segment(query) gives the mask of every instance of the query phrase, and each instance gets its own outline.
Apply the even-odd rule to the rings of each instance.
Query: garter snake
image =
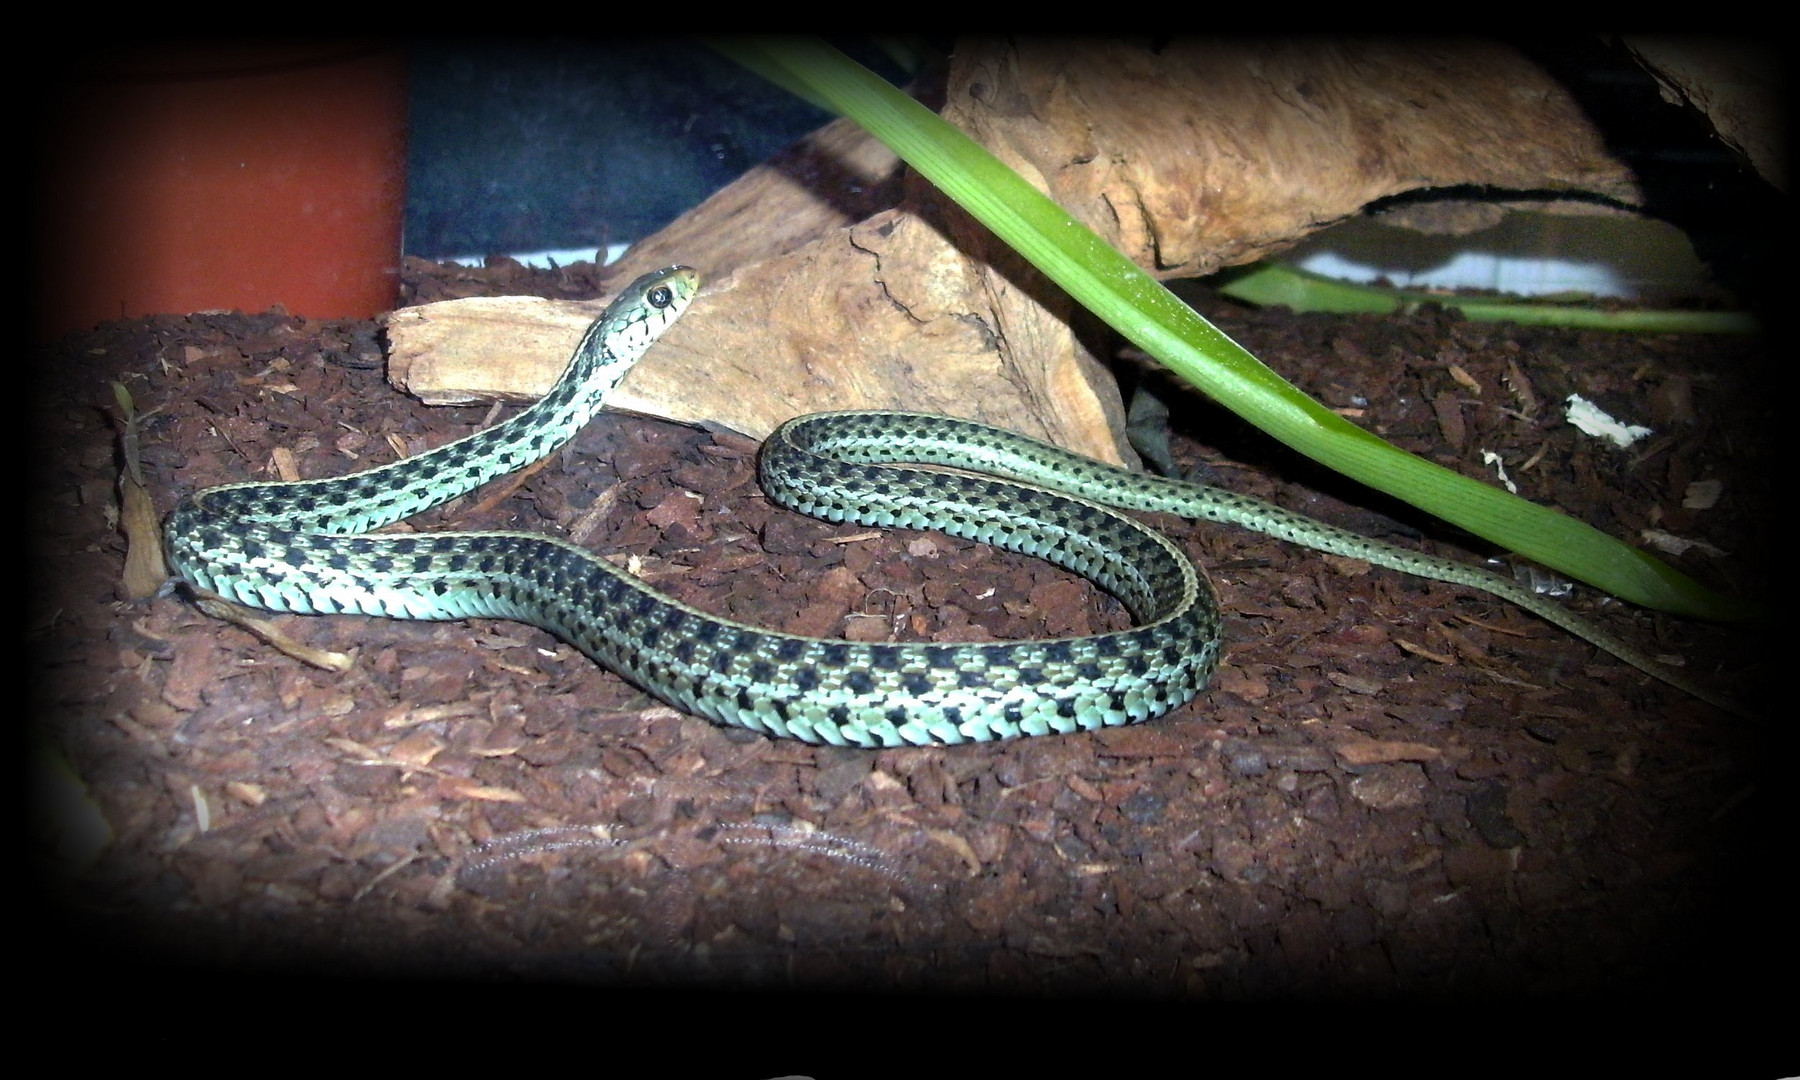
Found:
[[[255,608],[302,613],[355,613],[417,619],[505,618],[541,626],[661,699],[718,722],[817,743],[881,746],[953,743],[1087,730],[1156,718],[1202,690],[1220,657],[1221,619],[1212,587],[1171,540],[1111,506],[1234,523],[1293,542],[1413,574],[1478,588],[1507,599],[1688,691],[1708,696],[1629,646],[1535,593],[1483,570],[1374,541],[1245,496],[1116,469],[1012,433],[948,417],[892,412],[821,413],[790,420],[768,438],[759,459],[760,479],[772,501],[834,522],[935,529],[1037,556],[1086,576],[1121,600],[1137,622],[1133,629],[1078,638],[970,644],[856,643],[775,633],[712,616],[667,597],[573,544],[546,536],[506,532],[365,535],[549,455],[586,423],[631,365],[686,308],[699,286],[693,269],[674,267],[644,276],[625,289],[586,332],[562,377],[540,401],[503,423],[420,455],[349,476],[296,482],[228,484],[191,494],[167,518],[163,544],[175,573],[190,584]],[[943,466],[969,472],[893,467],[899,464]]]

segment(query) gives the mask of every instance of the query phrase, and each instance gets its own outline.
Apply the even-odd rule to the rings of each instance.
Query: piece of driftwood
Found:
[[[1625,207],[1642,201],[1636,182],[1558,83],[1516,52],[1495,44],[1419,42],[1134,43],[1085,41],[970,41],[959,45],[946,82],[944,114],[1158,277],[1199,275],[1273,253],[1385,196],[1431,187],[1466,186],[1599,197]],[[698,302],[619,390],[617,406],[674,419],[719,424],[759,437],[793,414],[852,407],[908,408],[983,418],[1109,461],[1127,459],[1119,397],[1098,356],[1105,340],[1065,296],[933,189],[909,174],[898,204],[875,210],[893,197],[891,160],[854,130],[833,124],[782,163],[757,169],[628,255],[614,281],[675,260],[697,266],[709,279]],[[451,301],[396,313],[390,323],[392,378],[427,401],[540,394],[560,370],[595,305]]]
[[[970,416],[1122,461],[1121,448],[1112,445],[1110,418],[1080,411],[1117,396],[1107,372],[1096,363],[1013,365],[1013,349],[995,347],[1001,335],[988,313],[959,307],[979,269],[920,219],[896,209],[705,286],[693,307],[609,398],[610,406],[686,422],[719,425],[761,438],[784,418],[825,408],[898,408]],[[452,300],[398,311],[389,316],[390,374],[405,388],[434,403],[460,403],[497,397],[533,399],[551,386],[598,306],[525,297]],[[776,323],[769,312],[808,311],[811,319]],[[881,263],[891,259],[901,272],[879,277]],[[1015,330],[1006,343],[1030,339]]]

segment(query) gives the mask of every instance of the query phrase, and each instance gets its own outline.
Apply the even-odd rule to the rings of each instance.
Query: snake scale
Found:
[[[1171,540],[1112,507],[1160,511],[1245,526],[1304,546],[1486,591],[1522,606],[1681,689],[1713,699],[1625,643],[1527,589],[1480,569],[1380,543],[1242,495],[1120,470],[986,425],[937,416],[890,412],[821,413],[790,420],[768,438],[759,459],[760,482],[773,502],[832,521],[940,530],[1039,557],[1083,575],[1121,600],[1137,622],[1130,630],[1069,639],[960,644],[856,643],[771,632],[710,615],[676,601],[565,540],[512,532],[365,535],[539,460],[565,443],[601,408],[605,395],[688,305],[699,287],[695,270],[673,267],[640,277],[587,330],[562,377],[543,399],[505,422],[418,456],[340,478],[222,485],[190,495],[167,517],[163,542],[173,571],[191,585],[252,607],[299,613],[354,613],[416,619],[505,618],[543,627],[672,705],[719,722],[809,742],[870,747],[954,743],[1087,730],[1148,720],[1189,701],[1205,686],[1220,656],[1221,624],[1213,588]]]

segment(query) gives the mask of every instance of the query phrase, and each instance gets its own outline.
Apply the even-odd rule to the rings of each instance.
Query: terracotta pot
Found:
[[[399,48],[363,43],[313,43],[299,46],[210,45],[88,55],[49,106],[37,223],[43,274],[38,306],[40,337],[51,337],[108,319],[217,309],[264,310],[274,306],[313,317],[365,317],[392,307],[397,297],[406,156],[406,71]]]

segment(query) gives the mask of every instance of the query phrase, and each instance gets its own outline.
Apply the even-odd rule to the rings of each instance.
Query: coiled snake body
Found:
[[[953,743],[1093,729],[1156,718],[1202,690],[1220,657],[1220,621],[1212,587],[1167,537],[1099,503],[1237,523],[1299,544],[1497,593],[1689,692],[1701,693],[1622,642],[1532,592],[1476,568],[1382,544],[1247,497],[1121,470],[985,425],[943,417],[891,412],[825,413],[792,419],[768,438],[760,458],[760,478],[771,500],[831,521],[935,529],[1041,557],[1089,578],[1121,600],[1139,624],[1130,630],[1078,638],[955,645],[855,643],[771,632],[712,616],[663,595],[569,542],[521,532],[361,535],[436,505],[552,453],[586,423],[624,373],[685,309],[699,286],[693,269],[674,267],[638,278],[590,326],[562,377],[543,399],[507,421],[419,456],[349,476],[292,483],[242,483],[206,489],[183,500],[165,522],[164,546],[174,572],[190,584],[255,608],[304,613],[355,613],[417,619],[506,618],[541,626],[665,701],[716,721],[816,743],[880,746]],[[899,462],[952,467],[1024,481],[890,466]]]

